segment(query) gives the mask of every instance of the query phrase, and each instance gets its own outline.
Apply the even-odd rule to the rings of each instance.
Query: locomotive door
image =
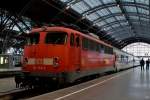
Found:
[[[74,35],[76,34],[71,33],[70,38],[70,52],[69,57],[70,63],[73,69],[77,71],[78,73],[80,70],[80,58],[81,60],[80,51],[81,53],[80,48],[80,39],[79,35]]]
[[[80,40],[81,40],[79,35],[76,34],[75,37],[75,50],[76,60],[75,58],[76,66],[76,70],[78,73],[81,69],[81,47],[80,49],[81,45],[80,46],[81,42]]]

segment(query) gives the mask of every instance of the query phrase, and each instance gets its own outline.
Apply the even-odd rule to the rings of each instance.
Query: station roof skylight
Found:
[[[146,38],[150,39],[150,35],[149,34],[150,30],[149,25],[150,21],[150,17],[149,12],[150,14],[150,7],[149,9],[150,3],[150,1],[148,0],[59,0],[62,2],[67,6],[65,7],[69,7],[73,9],[80,14],[85,17],[93,23],[93,25],[99,26],[102,30],[104,30],[112,36],[121,41],[125,40],[132,37],[142,38]]]

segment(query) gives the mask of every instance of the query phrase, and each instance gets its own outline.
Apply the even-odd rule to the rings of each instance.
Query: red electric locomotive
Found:
[[[22,82],[29,83],[31,82],[35,84],[42,82],[48,83],[49,85],[53,81],[57,82],[57,84],[68,83],[74,82],[76,80],[82,77],[83,77],[104,72],[111,71],[116,69],[115,62],[115,56],[113,53],[113,47],[89,35],[86,35],[78,31],[69,28],[59,27],[45,27],[41,28],[33,29],[29,35],[27,44],[24,49],[24,53],[22,73]]]

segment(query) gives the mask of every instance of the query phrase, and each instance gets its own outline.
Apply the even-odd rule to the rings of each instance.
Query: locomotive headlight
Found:
[[[22,61],[23,64],[27,64],[28,63],[28,59],[27,58],[23,58]]]
[[[54,67],[58,67],[59,65],[59,57],[54,57],[53,60],[53,65]]]
[[[27,61],[28,65],[34,65],[36,60],[35,58],[28,58],[28,63]]]
[[[43,63],[45,65],[52,65],[54,67],[58,67],[59,65],[59,57],[55,57],[53,58],[44,58]]]

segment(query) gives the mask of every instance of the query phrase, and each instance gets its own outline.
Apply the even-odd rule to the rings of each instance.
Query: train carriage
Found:
[[[21,60],[22,56],[20,55],[4,54],[0,54],[0,69],[14,69],[16,67],[21,67]]]
[[[113,48],[114,53],[116,56],[116,58],[115,65],[117,69],[115,70],[119,70],[117,71],[125,69],[139,65],[139,63],[137,62],[139,62],[137,57],[134,56],[128,53],[123,51],[116,48]]]

